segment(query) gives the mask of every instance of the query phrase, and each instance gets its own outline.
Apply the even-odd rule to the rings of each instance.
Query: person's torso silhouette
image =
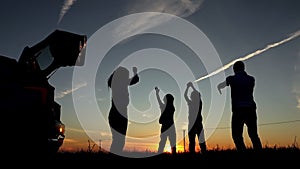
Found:
[[[227,85],[231,87],[231,94],[232,108],[245,107],[251,107],[256,108],[256,104],[253,97],[253,92],[255,84],[255,78],[249,75],[244,71],[237,71],[234,75],[227,77],[226,80]]]

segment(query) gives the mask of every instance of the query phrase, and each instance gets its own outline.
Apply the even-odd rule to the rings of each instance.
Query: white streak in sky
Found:
[[[275,43],[267,45],[265,48],[256,50],[256,51],[249,54],[245,56],[234,60],[220,68],[214,71],[209,74],[202,77],[194,81],[194,82],[198,82],[205,79],[217,74],[222,71],[226,70],[227,69],[231,66],[237,61],[243,61],[249,59],[262,53],[272,48],[276,47],[289,41],[299,36],[300,36],[300,30],[298,30],[298,31],[292,34],[288,37],[287,38]]]
[[[57,94],[58,95],[54,98],[62,98],[67,95],[85,86],[87,86],[87,85],[86,81],[85,83],[80,84],[71,89],[68,89]]]
[[[160,1],[145,0],[141,1],[138,1],[134,4],[131,3],[127,5],[129,6],[127,13],[129,14],[143,12],[157,12],[170,14],[175,15],[181,17],[185,17],[189,16],[197,11],[204,0],[168,0]],[[115,31],[116,31],[115,35],[118,37],[122,37],[126,35],[137,34],[167,21],[165,17],[157,15],[154,16],[150,15],[147,16],[143,15],[143,17],[141,17],[136,20],[129,23],[127,22],[121,23]],[[160,19],[158,18],[156,17],[160,17]]]
[[[197,11],[204,0],[168,0],[158,1],[148,0],[145,0],[141,1],[136,1],[135,4],[131,4],[133,3],[128,4],[129,8],[128,9],[128,13],[148,12],[157,12],[166,13],[174,15],[181,17],[186,17],[192,14]]]
[[[76,1],[77,0],[65,0],[64,3],[64,4],[60,12],[58,23],[60,23],[60,22],[64,16],[71,7]]]
[[[297,105],[296,106],[299,111],[300,109],[300,88],[299,84],[300,86],[299,79],[299,77],[295,77],[298,78],[298,79],[296,79],[296,82],[294,82],[293,91],[291,91],[295,94],[296,98]]]
[[[295,76],[293,84],[293,91],[292,91],[296,96],[297,106],[295,106],[299,109],[297,110],[300,110],[300,50],[298,53],[298,56],[295,67],[294,68],[295,72]]]
[[[86,132],[82,129],[79,129],[70,127],[69,126],[68,131],[71,131],[79,133],[84,133]]]

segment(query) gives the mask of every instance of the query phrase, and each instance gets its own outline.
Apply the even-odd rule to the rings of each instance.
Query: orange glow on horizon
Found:
[[[281,126],[282,127],[276,130],[281,132],[278,133],[284,133],[286,137],[279,137],[279,135],[273,135],[269,133],[274,130],[273,126],[264,126],[259,128],[261,137],[262,143],[264,147],[282,146],[283,147],[291,145],[294,143],[294,136],[297,135],[296,131],[286,132],[286,128]],[[207,146],[207,150],[219,150],[234,149],[234,144],[230,134],[231,134],[229,128],[224,130],[217,130],[211,135],[207,136],[206,140]],[[88,144],[87,140],[90,138],[80,133],[80,136],[77,132],[76,135],[71,132],[67,133],[60,151],[69,151],[73,152],[80,151],[86,151],[88,148]],[[147,140],[127,140],[124,150],[130,152],[134,151],[143,152],[157,152],[158,148],[159,139]],[[189,141],[187,137],[184,144],[184,140],[177,140],[177,153],[188,152],[188,147]],[[111,144],[111,139],[106,139],[101,141],[101,149],[108,152]],[[246,132],[244,132],[244,140],[247,147],[252,147],[251,142]],[[171,153],[170,143],[167,140],[164,152]],[[90,144],[96,144],[93,150],[98,151],[99,149],[99,142],[94,142]],[[195,151],[199,152],[200,150],[197,138],[196,143]],[[282,140],[280,140],[284,138],[288,141]],[[295,124],[295,128],[298,126]]]

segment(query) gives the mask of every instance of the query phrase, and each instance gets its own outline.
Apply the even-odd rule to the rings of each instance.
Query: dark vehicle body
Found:
[[[27,154],[33,154],[37,157],[43,155],[55,154],[59,149],[63,143],[65,138],[65,126],[61,119],[61,105],[55,101],[55,88],[48,81],[52,74],[60,67],[73,66],[79,66],[83,65],[84,59],[86,40],[86,36],[60,30],[56,30],[40,42],[32,47],[25,47],[18,60],[13,59],[7,56],[0,56],[0,107],[2,119],[2,140],[4,148],[4,152],[11,155],[19,155],[24,158]],[[51,61],[48,65],[41,67],[41,61]]]

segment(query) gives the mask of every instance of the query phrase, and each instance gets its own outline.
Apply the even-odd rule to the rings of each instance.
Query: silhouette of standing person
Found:
[[[231,123],[232,137],[236,147],[237,151],[242,151],[247,150],[243,138],[243,128],[244,124],[246,125],[248,130],[248,134],[250,138],[254,149],[258,150],[262,149],[262,145],[258,134],[257,127],[257,119],[256,104],[254,100],[253,94],[255,83],[255,78],[249,75],[245,71],[245,66],[242,61],[238,61],[233,64],[234,75],[228,76],[224,82],[220,83],[217,87],[221,95],[221,90],[227,86],[231,86],[231,92],[232,116]]]
[[[159,96],[160,88],[159,90],[156,86],[155,88],[157,101],[158,101],[161,112],[160,119],[159,117],[159,122],[161,125],[161,127],[160,140],[158,148],[158,153],[163,153],[163,151],[167,140],[168,138],[170,143],[172,154],[176,154],[176,133],[174,121],[174,114],[175,110],[174,103],[174,96],[171,94],[167,94],[165,95],[163,101],[164,101],[163,103]]]
[[[125,68],[120,66],[111,74],[108,80],[108,85],[111,89],[112,94],[111,95],[112,99],[111,100],[111,107],[109,113],[108,119],[112,134],[112,141],[110,149],[111,152],[116,153],[121,153],[123,152],[123,148],[125,144],[125,140],[128,124],[128,116],[127,107],[129,103],[129,94],[128,87],[135,84],[139,81],[139,77],[137,73],[137,68],[133,66],[133,72],[134,74],[132,78],[129,78],[129,71]]]
[[[202,121],[202,113],[201,115],[202,107],[202,103],[201,96],[200,92],[196,90],[192,83],[193,82],[188,82],[184,93],[184,97],[187,103],[188,107],[188,128],[189,148],[189,152],[191,153],[195,153],[196,144],[195,143],[197,137],[198,141],[201,151],[201,153],[205,153],[207,149],[206,146]],[[192,90],[190,98],[188,96],[188,92],[191,87]]]

